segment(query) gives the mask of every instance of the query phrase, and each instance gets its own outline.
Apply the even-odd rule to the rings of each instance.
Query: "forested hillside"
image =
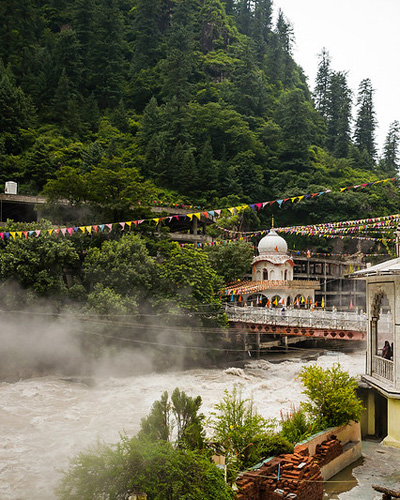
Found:
[[[374,137],[377,121],[373,106],[373,84],[368,78],[361,82],[356,97],[348,86],[345,71],[333,71],[327,50],[321,50],[316,88],[310,89],[306,76],[293,58],[295,34],[283,12],[274,12],[272,0],[14,0],[0,5],[0,182],[11,180],[19,182],[19,192],[29,194],[45,193],[51,198],[66,197],[74,204],[85,202],[94,206],[94,216],[128,216],[130,207],[158,200],[168,203],[187,203],[217,208],[296,195],[391,177],[397,173],[399,130],[398,122],[392,123],[382,154],[378,155]],[[365,193],[347,193],[321,198],[318,203],[300,204],[280,215],[279,223],[287,225],[333,219],[355,218],[396,212],[399,200],[396,186],[386,185]],[[257,216],[248,220],[253,227],[261,226]]]

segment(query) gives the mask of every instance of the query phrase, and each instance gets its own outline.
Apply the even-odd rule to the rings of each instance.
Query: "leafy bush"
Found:
[[[287,439],[290,443],[295,444],[300,442],[306,439],[317,431],[315,421],[308,419],[304,410],[300,407],[293,406],[287,411],[281,411],[281,433],[283,437]]]
[[[314,365],[303,368],[299,376],[305,388],[303,392],[310,400],[302,404],[303,409],[310,414],[315,420],[319,430],[332,426],[346,425],[351,420],[358,421],[363,410],[362,402],[356,397],[356,391],[358,384],[357,379],[341,369],[340,364],[336,364],[330,369],[325,369],[315,364]]]
[[[213,420],[210,424],[214,431],[213,438],[223,448],[228,467],[229,477],[233,477],[235,473],[257,463],[266,456],[272,456],[277,448],[273,443],[273,430],[275,427],[275,421],[265,419],[256,412],[253,401],[249,399],[242,399],[241,395],[235,387],[230,395],[227,390],[223,399],[220,403],[215,405],[216,412],[212,412]]]
[[[126,500],[130,493],[145,492],[149,500],[181,499],[202,500],[227,500],[233,498],[232,490],[226,485],[223,474],[207,456],[197,451],[174,449],[170,443],[162,441],[154,442],[143,439],[122,437],[121,442],[114,446],[98,445],[96,449],[78,455],[73,461],[69,469],[65,474],[56,492],[57,496],[62,500]]]
[[[203,426],[204,415],[198,412],[203,401],[199,395],[195,398],[187,396],[185,392],[175,388],[170,401],[166,390],[159,401],[155,401],[148,416],[142,419],[139,437],[147,437],[154,441],[160,440],[173,442],[178,448],[201,449],[204,447],[204,438],[205,432]]]

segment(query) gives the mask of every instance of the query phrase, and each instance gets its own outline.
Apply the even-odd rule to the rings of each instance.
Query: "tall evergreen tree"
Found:
[[[198,169],[201,180],[201,191],[210,191],[216,188],[217,183],[218,179],[218,172],[215,164],[211,142],[211,138],[209,136],[207,140],[204,144],[199,161],[198,165]]]
[[[246,35],[250,34],[252,19],[251,0],[237,0],[236,10],[237,12],[237,22],[238,28],[240,32]]]
[[[325,118],[327,118],[329,105],[329,90],[331,75],[331,71],[330,67],[331,59],[327,50],[324,47],[319,55],[318,71],[316,77],[316,83],[314,91],[314,96],[316,108],[321,114]]]
[[[268,66],[267,70],[272,82],[279,85],[283,85],[286,87],[290,87],[292,83],[294,64],[292,57],[293,46],[294,42],[294,33],[291,25],[286,19],[281,9],[279,11],[276,26],[273,34],[268,52]]]
[[[326,111],[327,125],[327,145],[329,150],[338,158],[347,158],[349,151],[349,147],[351,140],[351,127],[352,101],[352,93],[347,84],[347,75],[343,72],[332,72],[330,77],[327,98],[327,107]]]
[[[371,80],[368,78],[361,81],[358,91],[357,104],[357,112],[354,135],[355,144],[360,151],[365,150],[372,160],[376,157],[376,152],[375,138],[376,120],[373,99],[374,90],[372,86]]]
[[[254,0],[254,18],[251,27],[250,35],[254,41],[258,60],[262,62],[265,55],[266,55],[269,38],[272,30],[272,0]]]
[[[113,107],[117,105],[122,95],[122,87],[124,79],[124,61],[123,56],[124,42],[123,38],[124,32],[124,28],[121,14],[118,4],[118,0],[99,0],[94,13],[94,31],[96,35],[93,40],[90,51],[91,81],[91,88],[96,96],[101,108]]]
[[[151,68],[155,66],[162,56],[162,38],[168,26],[168,2],[160,0],[135,0],[133,12],[133,42],[132,46],[133,58],[132,62],[134,71],[136,72],[142,69]]]
[[[195,16],[199,6],[195,0],[177,0],[172,17],[172,25],[168,33],[166,44],[167,56],[162,65],[163,77],[163,91],[164,97],[168,100],[175,99],[177,106],[188,103],[191,93],[191,79],[194,67],[194,30]]]
[[[387,175],[394,175],[398,174],[399,166],[399,158],[400,136],[400,124],[398,120],[391,122],[385,141],[383,149],[383,155],[381,165],[381,167]]]
[[[76,35],[79,42],[81,62],[81,76],[82,82],[80,91],[83,95],[87,95],[89,92],[89,85],[91,72],[92,68],[91,51],[92,44],[94,43],[94,13],[95,11],[94,0],[75,0],[72,5],[72,28]]]

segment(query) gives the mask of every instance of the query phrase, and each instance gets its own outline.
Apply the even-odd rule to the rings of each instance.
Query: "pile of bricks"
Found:
[[[343,447],[339,440],[336,439],[336,436],[332,435],[329,439],[320,444],[316,446],[316,452],[313,457],[320,467],[324,466],[343,453]]]
[[[268,467],[264,466],[257,471],[257,489],[250,488],[250,482],[256,478],[249,476],[254,474],[254,472],[245,474],[237,483],[239,488],[238,499],[243,500],[287,500],[291,499],[302,500],[321,500],[323,496],[323,479],[318,464],[310,457],[302,453],[292,453],[294,454],[283,455],[268,463]]]

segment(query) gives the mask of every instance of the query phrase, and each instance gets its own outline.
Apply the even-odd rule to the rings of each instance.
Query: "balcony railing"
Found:
[[[393,382],[394,380],[394,368],[393,370],[394,365],[393,361],[374,355],[372,359],[372,372],[373,376],[377,376],[388,381]]]

